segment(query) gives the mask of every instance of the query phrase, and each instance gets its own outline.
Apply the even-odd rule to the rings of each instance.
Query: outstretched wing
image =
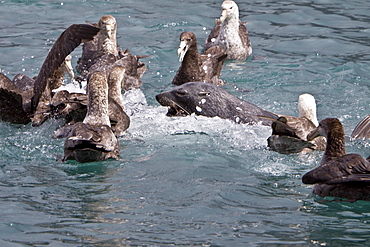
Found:
[[[52,77],[55,71],[60,67],[67,55],[71,53],[80,43],[85,42],[92,40],[94,36],[98,33],[100,29],[96,27],[86,24],[73,24],[62,33],[56,41],[47,56],[35,81],[34,90],[34,95],[31,102],[31,106],[27,106],[25,110],[31,113],[35,111],[39,102],[41,96],[46,86],[48,78]]]

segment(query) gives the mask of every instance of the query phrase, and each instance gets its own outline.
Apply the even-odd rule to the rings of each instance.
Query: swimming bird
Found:
[[[56,84],[61,79],[61,75],[58,71],[65,59],[81,42],[85,42],[92,39],[94,35],[98,34],[99,29],[85,24],[74,24],[67,28],[58,38],[52,47],[42,65],[39,73],[36,78],[32,79],[19,73],[12,81],[4,75],[0,73],[0,98],[1,104],[0,115],[3,120],[8,122],[26,124],[31,121],[31,117],[35,118],[38,115],[48,111],[48,104],[51,99],[51,95],[52,85]],[[33,126],[38,126],[40,122],[37,120]],[[13,113],[17,111],[17,116]],[[41,122],[43,121],[41,117]],[[39,107],[40,100],[41,102]]]
[[[89,78],[87,86],[88,98],[88,106],[87,113],[83,121],[74,124],[64,144],[64,156],[63,160],[74,159],[80,162],[89,162],[105,160],[112,158],[117,160],[119,156],[119,143],[111,128],[108,113],[108,87],[106,74],[101,72],[94,72]]]
[[[322,197],[328,196],[346,198],[352,201],[361,200],[370,200],[370,158],[364,159],[360,154],[346,154],[343,126],[339,120],[335,118],[326,118],[320,122],[319,126],[314,131],[309,134],[308,139],[310,140],[318,135],[322,135],[327,139],[327,143],[325,151],[319,166],[303,175],[302,180],[303,184],[314,184],[313,193]]]
[[[366,116],[357,124],[351,135],[351,140],[360,139],[369,139],[370,137],[370,114]]]
[[[86,115],[88,102],[86,94],[76,93],[70,93],[64,90],[56,93],[52,99],[51,105],[52,107],[52,115],[56,118],[65,118],[66,121],[64,125],[56,130],[53,135],[54,138],[63,138],[67,137],[73,128],[74,123],[83,121]],[[123,81],[122,77],[124,76],[124,69],[117,61],[109,73],[106,73],[97,71],[97,73],[101,73],[105,75],[105,79],[108,86],[108,114],[112,131],[117,137],[123,135],[124,131],[130,126],[130,119],[126,112],[122,101],[121,84]]]
[[[108,86],[108,100],[109,110],[108,114],[110,121],[110,126],[116,136],[121,136],[125,130],[129,127],[130,120],[124,109],[121,96],[121,90],[130,88],[127,84],[135,87],[135,81],[139,80],[141,75],[136,74],[136,78],[129,77],[138,69],[143,69],[133,65],[138,63],[137,57],[130,54],[126,51],[122,52],[118,46],[116,40],[116,32],[117,28],[116,19],[110,15],[106,15],[101,18],[98,24],[88,24],[99,27],[101,30],[98,34],[95,39],[88,43],[84,44],[82,57],[79,60],[77,68],[87,79],[94,77],[94,73],[103,74]],[[84,101],[73,99],[66,99],[62,100],[57,100],[58,104],[55,108],[64,116],[69,116],[73,114],[72,121],[66,122],[66,124],[54,132],[53,136],[57,138],[63,138],[69,135],[77,119],[81,119],[85,115],[77,115],[85,113],[80,109],[84,109]],[[132,70],[130,73],[126,73],[126,70]],[[58,115],[57,111],[54,115]]]
[[[26,124],[30,122],[31,118],[29,114],[23,110],[23,103],[27,102],[30,104],[31,99],[33,95],[33,89],[35,82],[35,78],[31,78],[26,75],[19,73],[14,77],[12,81],[7,77],[3,74],[0,74],[0,116],[4,122],[5,121],[17,124]],[[60,67],[55,71],[53,75],[50,79],[50,85],[55,87],[61,85],[64,81],[65,72],[66,73],[70,74],[74,72],[69,70],[73,67],[71,67],[70,62],[70,56],[67,56]],[[15,110],[18,114],[13,114]]]
[[[116,39],[117,25],[116,19],[111,15],[105,15],[100,18],[99,23],[93,24],[88,22],[88,24],[100,28],[101,31],[95,37],[92,41],[84,44],[81,58],[78,60],[76,70],[80,73],[81,77],[76,77],[79,81],[87,79],[89,73],[116,61],[121,59],[125,64],[124,79],[126,83],[122,83],[122,91],[129,90],[133,88],[139,88],[142,83],[141,79],[146,70],[146,65],[138,59],[144,58],[149,56],[140,56],[131,54],[128,49],[123,51],[119,46]]]
[[[317,127],[318,123],[316,115],[316,107],[315,98],[310,94],[305,93],[300,95],[298,99],[298,105],[299,117],[284,115],[279,115],[279,118],[272,123],[272,135],[268,139],[268,146],[274,151],[284,154],[307,152],[314,150],[325,150],[326,145],[326,141],[324,137],[318,137],[310,141],[307,140],[307,135]]]
[[[87,77],[91,66],[97,62],[102,55],[111,54],[117,57],[120,51],[120,49],[117,43],[116,37],[117,25],[116,20],[113,16],[109,15],[105,15],[100,18],[99,22],[94,24],[87,22],[89,25],[94,26],[100,29],[100,32],[95,36],[93,40],[84,44],[82,50],[82,54],[77,63],[76,70],[82,75],[85,80]]]
[[[191,32],[183,32],[180,36],[180,44],[178,50],[179,60],[181,64],[174,78],[173,79],[172,84],[177,85],[185,84],[183,83],[194,81],[202,81],[212,83],[218,85],[222,85],[225,83],[220,77],[221,72],[223,64],[227,56],[218,46],[214,46],[209,49],[202,54],[198,54],[197,41],[195,34]]]
[[[259,124],[271,126],[272,120],[278,119],[277,118],[276,114],[266,111],[251,103],[240,99],[229,93],[224,89],[211,83],[199,82],[189,82],[176,87],[171,90],[156,95],[156,100],[163,106],[168,106],[169,108],[167,116],[187,116],[193,114],[211,117],[218,117],[230,120],[237,123],[254,125]]]
[[[227,59],[234,59],[242,61],[252,54],[252,46],[249,37],[248,31],[244,23],[241,22],[239,18],[239,12],[238,5],[234,1],[230,0],[226,0],[221,4],[222,9],[222,13],[220,19],[216,19],[215,25],[210,34],[205,42],[204,49],[205,51],[214,46],[218,46],[222,48],[227,54]]]

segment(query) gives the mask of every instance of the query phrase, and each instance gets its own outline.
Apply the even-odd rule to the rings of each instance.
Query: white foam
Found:
[[[239,124],[237,124],[230,120],[222,119],[218,117],[211,118],[203,116],[197,116],[194,114],[184,117],[167,117],[166,114],[169,108],[161,106],[148,106],[142,92],[137,91],[124,94],[124,101],[126,109],[130,117],[131,121],[130,127],[127,131],[128,136],[146,141],[152,140],[153,142],[157,140],[165,140],[167,135],[174,135],[192,133],[201,133],[206,134],[217,140],[220,138],[234,147],[245,149],[265,148],[267,144],[267,139],[271,133],[271,128],[267,126]],[[137,99],[135,103],[129,101]]]
[[[70,93],[81,93],[86,94],[86,81],[81,83],[82,85],[82,87],[80,87],[79,83],[73,80],[72,81],[72,82],[65,85],[63,85],[58,88],[53,90],[54,94],[55,93],[59,91],[65,90],[69,92]]]

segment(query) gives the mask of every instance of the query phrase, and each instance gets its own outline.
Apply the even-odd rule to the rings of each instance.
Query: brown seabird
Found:
[[[43,94],[46,88],[47,88],[51,91],[49,87],[49,82],[48,80],[60,66],[65,59],[76,47],[82,43],[92,40],[94,36],[98,33],[100,29],[86,24],[74,24],[65,30],[58,38],[48,54],[42,66],[38,75],[35,80],[34,91],[34,95],[32,99],[32,103],[30,112],[35,112],[42,94]]]
[[[87,113],[83,121],[73,125],[64,145],[64,160],[70,159],[74,159],[80,162],[89,162],[105,160],[112,158],[117,160],[119,156],[119,143],[111,128],[108,112],[108,87],[106,74],[101,72],[94,72],[89,78],[87,86],[88,100],[88,106]]]
[[[122,101],[121,84],[123,81],[124,72],[125,68],[121,66],[120,59],[109,69],[109,73],[105,73],[105,71],[96,71],[90,74],[92,76],[96,73],[105,75],[104,79],[108,86],[108,114],[112,131],[117,137],[123,135],[124,131],[130,126],[130,117],[126,114],[124,105]],[[86,95],[78,93],[70,93],[64,90],[56,93],[52,100],[52,115],[57,118],[65,118],[66,122],[65,125],[55,131],[52,137],[59,138],[63,138],[67,137],[73,128],[74,124],[83,120],[86,115],[86,108],[89,102],[86,99]]]
[[[89,73],[98,69],[99,71],[103,67],[110,65],[116,61],[123,60],[125,69],[123,78],[126,83],[122,83],[122,91],[128,90],[132,88],[139,88],[142,83],[141,79],[146,70],[146,65],[138,60],[148,56],[139,56],[130,54],[129,50],[122,51],[118,44],[116,39],[117,25],[116,19],[111,15],[103,15],[97,24],[88,23],[101,29],[98,35],[95,36],[94,40],[83,45],[83,50],[81,58],[78,61],[76,69],[80,73],[81,77],[76,79],[81,81],[86,79]]]
[[[74,24],[68,28],[59,36],[46,57],[38,75],[35,79],[19,74],[12,81],[7,77],[1,73],[0,80],[0,98],[2,102],[2,106],[0,110],[0,116],[5,121],[16,123],[26,124],[30,122],[33,115],[41,113],[45,110],[41,109],[51,101],[51,86],[54,81],[59,80],[61,75],[58,71],[68,55],[81,43],[93,39],[93,36],[97,34],[100,29],[84,24]],[[18,111],[17,117],[15,117],[13,111]],[[40,108],[39,105],[40,100],[41,101]]]
[[[352,201],[361,200],[370,200],[370,158],[364,159],[360,154],[346,154],[346,151],[344,137],[344,130],[342,125],[338,119],[334,118],[326,118],[320,122],[319,126],[308,136],[309,140],[319,135],[323,136],[327,139],[327,143],[325,151],[319,166],[307,173],[302,178],[302,182],[305,184],[314,184],[313,193],[322,197],[337,197],[346,198]]]
[[[227,54],[227,59],[245,60],[248,56],[252,54],[252,46],[249,37],[248,31],[244,23],[239,20],[239,12],[238,5],[234,1],[230,0],[226,0],[221,4],[222,9],[222,13],[220,19],[216,19],[214,28],[212,30],[206,41],[205,40],[204,50],[208,50],[211,46],[218,46],[222,48]]]
[[[3,121],[9,122],[17,124],[26,124],[31,121],[29,113],[24,110],[24,104],[30,104],[33,93],[33,88],[24,91],[18,88],[8,77],[1,73],[0,74],[0,116]]]
[[[224,85],[225,82],[220,78],[220,76],[223,64],[227,56],[222,49],[217,46],[213,46],[201,55],[198,52],[197,44],[197,40],[195,34],[191,32],[183,32],[180,36],[180,44],[178,50],[179,60],[181,64],[175,76],[172,81],[172,84],[176,85],[180,85],[188,82],[197,81],[201,81],[215,84],[216,85]]]
[[[268,147],[277,152],[285,154],[304,152],[305,153],[314,150],[325,150],[326,145],[326,141],[324,137],[318,137],[310,141],[307,140],[307,135],[317,127],[318,123],[316,115],[316,107],[315,98],[310,94],[305,93],[300,95],[298,99],[298,105],[299,117],[284,115],[279,115],[279,118],[272,123],[272,135],[268,139]]]

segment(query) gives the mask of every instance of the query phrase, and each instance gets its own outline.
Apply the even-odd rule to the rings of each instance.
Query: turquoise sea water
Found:
[[[0,69],[10,77],[20,72],[35,76],[53,43],[63,30],[73,23],[96,22],[102,15],[109,14],[116,16],[118,24],[118,41],[122,48],[129,48],[132,53],[152,56],[143,60],[149,68],[144,76],[141,90],[125,95],[125,102],[132,121],[126,135],[120,138],[121,160],[82,164],[56,161],[57,156],[63,154],[63,140],[50,139],[52,132],[61,122],[52,119],[38,128],[0,123],[0,246],[277,246],[365,246],[370,244],[370,202],[330,202],[311,195],[311,187],[301,184],[301,175],[319,164],[322,153],[283,155],[268,150],[266,139],[270,134],[269,127],[238,125],[226,120],[201,117],[169,118],[165,116],[167,110],[155,101],[156,94],[172,88],[171,81],[179,65],[176,51],[179,43],[178,38],[182,31],[193,31],[197,36],[200,50],[220,11],[221,1],[166,1],[162,0],[140,1],[13,1],[1,0],[0,5]],[[370,113],[370,3],[364,0],[352,1],[245,1],[239,0],[240,20],[247,22],[253,48],[253,57],[244,62],[226,61],[221,77],[229,83],[223,87],[234,95],[275,113],[297,115],[297,97],[306,92],[314,95],[317,101],[319,120],[328,117],[338,117],[345,127],[347,151],[359,153],[366,157],[370,155],[370,140],[349,142],[349,135],[360,119]],[[73,54],[74,65],[82,51],[78,47]]]

